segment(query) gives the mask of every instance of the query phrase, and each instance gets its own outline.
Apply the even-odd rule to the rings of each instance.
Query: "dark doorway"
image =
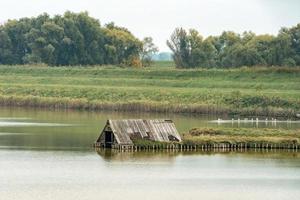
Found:
[[[114,136],[112,132],[110,131],[105,131],[105,148],[112,148],[112,146],[114,142]]]

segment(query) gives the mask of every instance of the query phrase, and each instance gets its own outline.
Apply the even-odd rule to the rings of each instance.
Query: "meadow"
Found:
[[[51,67],[34,65],[18,66],[0,66],[0,104],[4,106],[24,106],[69,109],[107,110],[126,111],[165,112],[209,114],[255,115],[291,117],[300,111],[300,68],[270,67],[263,67],[220,69],[176,69],[172,62],[162,62],[148,68],[125,68],[113,66],[75,67]]]

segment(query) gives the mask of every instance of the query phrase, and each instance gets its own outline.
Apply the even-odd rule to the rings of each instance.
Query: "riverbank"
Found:
[[[208,114],[225,114],[255,116],[293,117],[300,111],[300,82],[299,78],[300,68],[244,68],[223,70],[219,69],[203,69],[191,70],[175,69],[170,62],[166,64],[158,64],[154,67],[142,69],[122,68],[113,66],[99,67],[55,67],[33,66],[0,66],[0,105],[5,106],[40,107],[63,109],[106,110],[123,111],[162,112]]]
[[[194,128],[187,133],[183,134],[183,144],[193,146],[208,146],[208,148],[246,148],[279,149],[296,149],[300,148],[300,129],[293,130],[279,129],[281,128],[273,129],[267,128],[263,129],[249,128]]]

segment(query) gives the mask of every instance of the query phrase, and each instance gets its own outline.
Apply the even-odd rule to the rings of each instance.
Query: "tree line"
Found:
[[[147,65],[151,62],[150,58],[150,54],[154,53],[158,50],[153,43],[152,38],[148,37],[143,40],[136,38],[128,29],[116,26],[113,22],[105,25],[101,26],[99,21],[89,16],[87,12],[75,13],[67,12],[62,15],[57,15],[51,18],[47,13],[31,18],[24,18],[17,20],[11,20],[0,26],[0,64],[21,64],[44,63],[48,65],[100,65],[107,64],[118,65],[122,64],[126,65],[135,66]]]
[[[147,37],[142,40],[135,37],[127,28],[116,26],[113,22],[102,26],[98,20],[89,16],[87,12],[75,13],[71,12],[67,12],[62,15],[57,15],[51,18],[47,13],[31,18],[24,18],[17,20],[11,20],[0,26],[0,64],[25,64],[42,63],[59,66],[64,65],[115,65],[138,66],[149,66],[159,49],[154,45],[151,37]],[[257,35],[252,32],[245,32],[241,34],[229,31],[224,32],[218,36],[210,36],[205,38],[195,29],[186,30],[182,28],[175,29],[167,43],[172,52],[174,61],[177,67],[181,68],[212,67],[218,67],[222,68],[246,66],[293,66],[300,65],[300,23],[294,27],[288,28],[282,28],[276,36],[270,35]]]
[[[175,29],[169,40],[168,39],[167,44],[173,53],[173,58],[177,67],[185,68],[206,67],[218,67],[222,68],[246,66],[293,66],[300,65],[300,23],[294,27],[290,28],[282,28],[276,36],[266,34],[264,35],[257,35],[252,32],[244,32],[243,34],[239,34],[230,31],[224,32],[219,36],[210,36],[206,38],[200,35],[198,31],[193,29],[187,30],[180,28]]]

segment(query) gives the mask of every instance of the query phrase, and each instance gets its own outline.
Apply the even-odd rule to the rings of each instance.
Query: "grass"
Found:
[[[277,129],[271,129],[241,128],[209,128],[211,129],[205,128],[194,128],[187,133],[183,134],[183,139],[185,144],[191,144],[189,145],[200,144],[216,144],[220,143],[235,144],[240,144],[242,143],[250,145],[262,145],[266,144],[273,145],[277,144],[278,145],[294,145],[292,144],[299,145],[300,143],[300,129],[293,130]]]
[[[157,63],[152,67],[141,69],[114,67],[116,66],[76,67],[17,66],[0,66],[0,105],[45,107],[102,110],[109,110],[163,112],[198,113],[227,113],[241,115],[261,115],[289,117],[295,115],[300,109],[300,68],[245,68],[229,69],[225,70],[219,69],[194,69],[190,70],[176,69],[170,61],[162,63]]]

